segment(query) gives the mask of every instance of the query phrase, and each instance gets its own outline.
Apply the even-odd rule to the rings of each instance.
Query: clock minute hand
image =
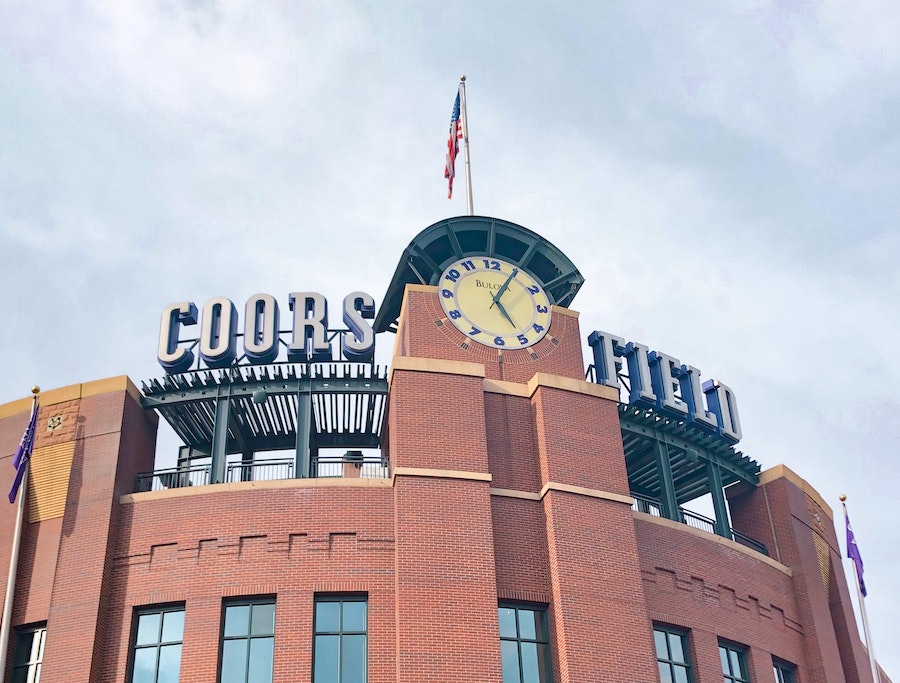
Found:
[[[508,313],[503,305],[498,299],[493,302],[496,303],[499,309],[502,314],[515,329],[516,325]]]
[[[514,268],[504,283],[493,297],[493,303],[498,303],[503,294],[508,288],[511,282],[516,276],[518,273],[518,268]],[[508,319],[510,318],[506,316]]]

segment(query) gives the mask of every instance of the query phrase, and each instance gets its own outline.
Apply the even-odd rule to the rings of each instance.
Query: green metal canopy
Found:
[[[585,280],[568,257],[550,242],[528,229],[508,221],[484,216],[462,216],[443,220],[430,226],[418,234],[404,250],[374,323],[375,332],[395,331],[406,284],[436,285],[444,269],[452,262],[467,256],[483,256],[500,258],[521,268],[541,283],[553,304],[568,307]]]

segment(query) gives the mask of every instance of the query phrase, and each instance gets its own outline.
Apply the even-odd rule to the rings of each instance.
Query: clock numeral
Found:
[[[441,290],[441,295],[445,298],[452,298],[453,295],[451,291],[446,289]]]
[[[460,276],[460,272],[454,269],[450,269],[444,279],[450,280],[450,281],[456,283]]]
[[[472,329],[469,333],[470,336],[474,336],[481,333],[481,330],[473,326],[472,325]]]
[[[544,327],[535,323],[532,327],[535,332],[538,333],[542,332],[544,329]]]
[[[538,313],[546,313],[548,312],[548,308],[546,306],[538,305],[537,304],[536,309]]]
[[[540,292],[540,287],[536,285],[527,288],[530,293],[532,294],[536,294]]]
[[[523,345],[528,344],[529,340],[528,339],[525,335],[521,334],[517,336],[518,341]]]
[[[462,316],[461,312],[458,310],[454,309],[449,311],[448,314],[450,318],[455,320],[461,318]]]
[[[465,260],[460,263],[460,265],[466,269],[468,271],[474,270],[476,268],[471,260]]]
[[[497,346],[504,346],[505,342],[503,338],[499,336],[495,338],[493,343]]]
[[[501,270],[500,266],[499,261],[486,259],[482,259],[484,264],[484,267],[493,270]]]

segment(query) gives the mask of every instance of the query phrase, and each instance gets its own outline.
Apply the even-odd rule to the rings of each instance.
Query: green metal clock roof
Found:
[[[483,256],[500,258],[521,268],[541,283],[553,304],[568,307],[585,280],[568,257],[550,242],[528,229],[505,220],[481,216],[460,216],[439,221],[420,232],[403,252],[374,323],[375,332],[395,331],[406,284],[436,285],[444,269],[452,262],[467,256]]]

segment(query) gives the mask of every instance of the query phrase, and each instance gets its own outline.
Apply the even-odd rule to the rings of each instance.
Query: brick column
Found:
[[[843,568],[831,509],[808,483],[783,465],[761,472],[759,488],[741,486],[727,489],[734,527],[765,543],[773,557],[790,568],[806,644],[807,666],[800,671],[800,679],[812,683],[871,683],[872,678],[866,653],[859,638]]]
[[[471,363],[395,357],[392,372],[389,412],[390,450],[394,477],[397,666],[397,683],[481,683],[501,680],[496,586],[483,395],[483,366]]]
[[[80,386],[74,448],[48,617],[48,628],[54,635],[47,639],[41,677],[48,680],[93,682],[99,680],[104,659],[108,655],[106,602],[111,590],[112,563],[116,541],[119,496],[132,491],[135,476],[141,470],[152,469],[156,431],[155,416],[148,416],[140,406],[136,390],[125,377]]]
[[[658,679],[650,626],[647,618],[617,410],[617,396],[615,390],[577,380],[539,374],[529,383],[536,424],[551,579],[550,626],[555,646],[554,681],[565,683],[592,681],[652,682]]]

